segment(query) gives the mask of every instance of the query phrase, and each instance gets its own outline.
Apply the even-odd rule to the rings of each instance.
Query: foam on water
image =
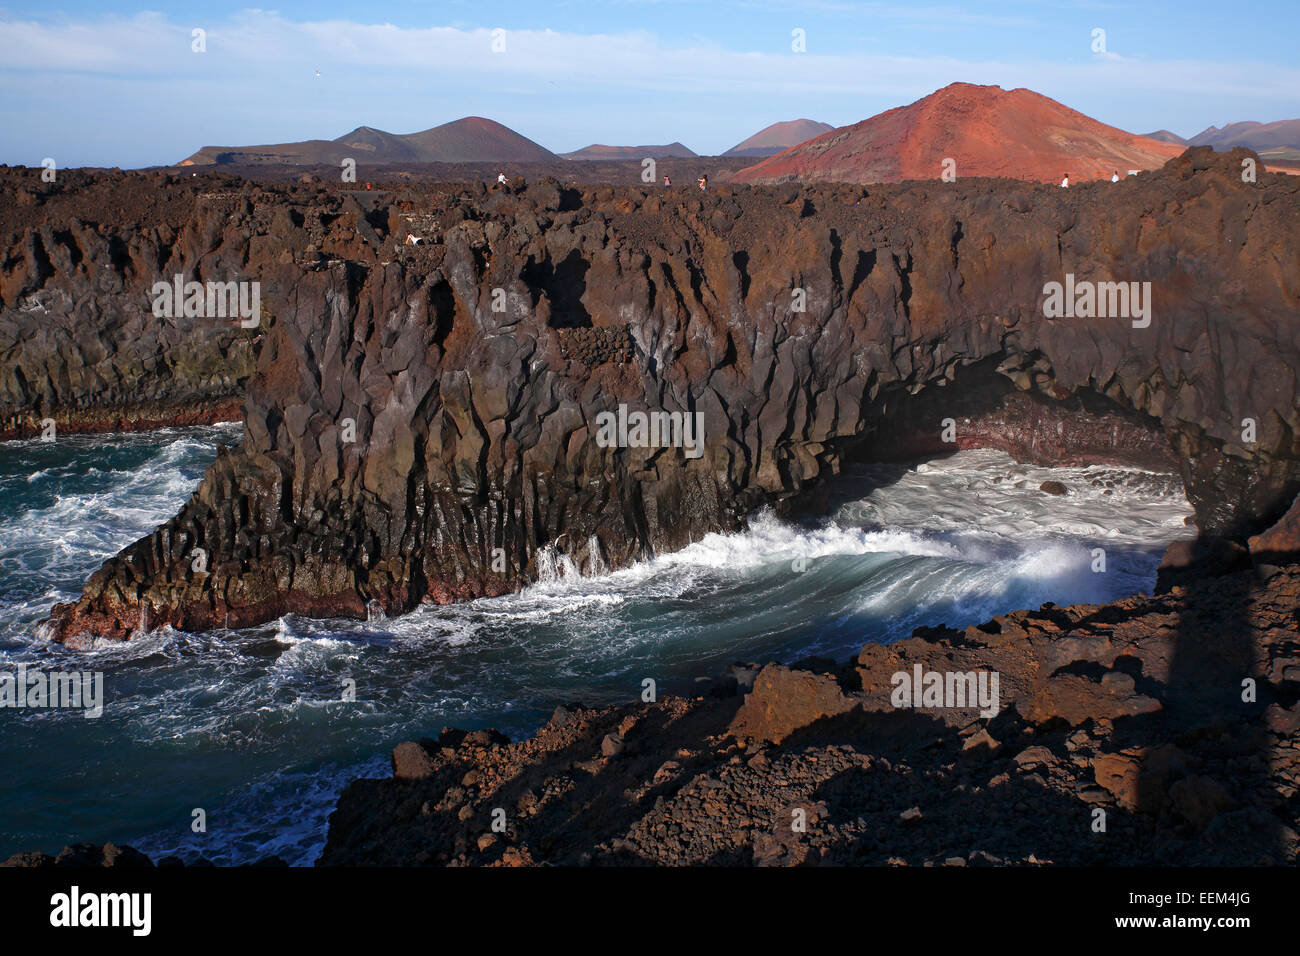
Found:
[[[1190,534],[1182,489],[1168,476],[1115,468],[1044,469],[1018,465],[1000,452],[968,451],[915,468],[858,467],[835,486],[830,517],[798,524],[760,512],[744,534],[710,534],[680,551],[584,578],[560,545],[543,556],[539,581],[516,594],[364,621],[319,621],[290,616],[261,627],[193,635],[166,628],[80,654],[40,640],[34,628],[55,601],[70,600],[101,561],[175,512],[214,456],[214,442],[237,437],[234,429],[209,428],[137,436],[61,439],[56,449],[29,442],[0,447],[0,671],[19,663],[105,671],[106,707],[98,721],[67,713],[0,712],[0,756],[11,784],[0,796],[0,854],[88,839],[129,842],[152,854],[204,855],[219,862],[243,862],[276,852],[294,864],[309,864],[319,851],[337,793],[350,778],[386,773],[387,750],[399,740],[436,734],[443,725],[494,726],[516,736],[532,731],[557,703],[576,699],[595,704],[634,699],[644,677],[655,677],[663,690],[682,690],[731,661],[850,655],[868,640],[896,640],[920,624],[970,625],[1015,608],[1111,599],[1151,588],[1160,553],[1171,539]],[[1071,495],[1051,498],[1037,487],[1048,478],[1066,483]],[[207,811],[208,832],[189,831],[195,807]],[[1093,572],[1095,548],[1105,548],[1107,573]]]

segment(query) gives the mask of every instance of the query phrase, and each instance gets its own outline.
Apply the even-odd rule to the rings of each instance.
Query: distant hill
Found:
[[[1179,145],[1184,147],[1188,145],[1188,141],[1181,137],[1167,130],[1162,129],[1151,133],[1142,134],[1147,138]]]
[[[317,140],[258,146],[229,147],[205,146],[178,165],[236,164],[241,165],[337,165],[347,158],[353,158],[360,164],[439,162],[517,162],[548,161],[556,158],[550,151],[499,123],[480,117],[467,117],[417,133],[397,134],[362,126],[334,140]]]
[[[625,146],[614,146],[594,144],[573,152],[558,154],[564,158],[585,161],[610,160],[637,160],[645,158],[691,158],[699,155],[679,142],[675,142],[665,145]]]
[[[1247,147],[1263,155],[1265,151],[1277,149],[1300,150],[1300,119],[1264,123],[1249,121],[1232,123],[1220,128],[1212,126],[1188,140],[1188,145],[1209,145],[1217,151],[1227,151],[1238,146]]]
[[[1156,168],[1183,151],[1180,146],[1131,134],[1100,122],[1033,91],[955,83],[909,105],[893,109],[853,125],[838,128],[737,172],[732,178],[736,182],[835,181],[864,183],[939,178],[945,158],[955,160],[957,176],[996,176],[1055,183],[1068,171],[1075,182],[1110,177],[1113,171]]]
[[[776,154],[834,129],[830,124],[804,119],[799,119],[772,124],[728,150],[723,155],[728,157],[761,158]]]
[[[1217,151],[1225,152],[1237,147],[1251,148],[1263,159],[1275,162],[1295,163],[1300,160],[1300,119],[1267,123],[1247,121],[1228,124],[1221,128],[1212,126],[1190,139],[1185,139],[1164,129],[1147,135],[1151,138],[1186,146],[1210,146]]]

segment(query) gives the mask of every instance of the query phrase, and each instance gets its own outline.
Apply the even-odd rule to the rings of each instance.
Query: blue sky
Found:
[[[1107,123],[1138,133],[1164,127],[1188,137],[1213,124],[1300,118],[1300,21],[1295,0],[1262,0],[1256,3],[1188,2],[858,2],[847,0],[580,0],[537,2],[289,2],[265,9],[205,2],[135,4],[118,0],[53,0],[47,4],[0,7],[0,163],[37,165],[48,155],[60,165],[146,166],[177,161],[204,145],[244,145],[338,136],[360,125],[408,133],[468,115],[488,115],[559,153],[593,143],[636,145],[680,141],[700,153],[719,153],[772,122],[804,116],[841,126],[911,102],[954,80],[1031,88]],[[192,29],[205,30],[206,53],[192,52]],[[504,51],[492,52],[495,29],[504,30]],[[794,30],[803,30],[805,51],[792,50]],[[1105,51],[1094,50],[1095,29],[1105,30]]]

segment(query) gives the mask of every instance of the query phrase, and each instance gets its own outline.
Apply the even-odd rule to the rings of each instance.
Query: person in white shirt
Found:
[[[1118,182],[1120,178],[1118,172],[1119,171],[1114,171],[1111,182]]]
[[[503,172],[498,174],[498,180],[497,180],[500,185],[508,185],[508,181]]]
[[[1061,183],[1061,188],[1069,188],[1069,175],[1070,174],[1066,173]]]

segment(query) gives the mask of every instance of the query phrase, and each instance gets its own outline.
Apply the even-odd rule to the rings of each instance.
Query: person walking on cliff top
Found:
[[[1119,181],[1120,177],[1117,170],[1113,172],[1113,174],[1111,182],[1113,183]]]
[[[1069,173],[1067,172],[1064,177],[1061,183],[1061,188],[1069,188]]]

